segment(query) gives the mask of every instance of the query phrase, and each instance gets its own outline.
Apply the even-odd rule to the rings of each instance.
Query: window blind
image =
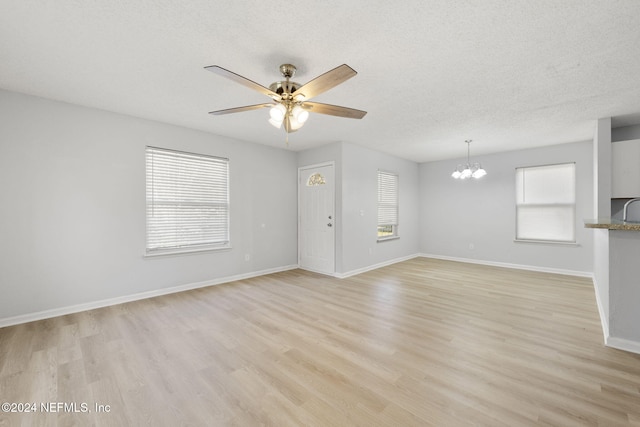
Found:
[[[575,242],[575,163],[520,168],[516,168],[516,240],[533,240],[567,242]]]
[[[393,225],[398,225],[398,175],[393,173],[382,171],[378,171],[378,226]]]
[[[147,253],[179,250],[183,251],[229,246],[229,190],[228,179],[229,163],[228,159],[151,147],[146,147],[146,183]]]

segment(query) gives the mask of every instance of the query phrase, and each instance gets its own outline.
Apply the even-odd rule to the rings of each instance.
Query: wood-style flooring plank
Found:
[[[345,279],[335,279],[299,269],[0,329],[0,401],[20,403],[87,403],[89,411],[14,413],[0,412],[0,426],[178,426],[467,426],[640,426],[640,355],[605,347],[591,280],[582,278],[422,258],[417,258]]]

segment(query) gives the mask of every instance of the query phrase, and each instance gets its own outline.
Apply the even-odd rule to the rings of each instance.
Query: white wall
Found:
[[[418,163],[395,157],[348,143],[333,143],[322,147],[303,151],[298,154],[298,166],[302,167],[334,160],[336,168],[336,273],[345,275],[377,265],[418,254],[419,250],[418,239],[419,234],[418,209],[419,205],[418,180]],[[382,169],[399,173],[399,214],[400,218],[399,239],[377,243],[377,169]]]
[[[473,156],[472,160],[481,162],[488,174],[480,180],[454,180],[450,174],[458,163],[465,163],[466,159],[449,160],[420,164],[420,198],[421,252],[432,255],[522,266],[584,274],[591,273],[593,264],[593,248],[591,231],[583,228],[583,220],[593,216],[593,178],[592,141],[583,142],[481,156]],[[576,214],[576,229],[577,245],[562,245],[514,242],[515,234],[515,168],[519,167],[561,163],[576,162],[577,197]]]
[[[2,199],[0,211],[0,319],[248,273],[290,266],[297,263],[296,196],[296,155],[292,152],[238,141],[188,129],[0,90],[0,181],[2,185]],[[145,144],[230,158],[231,236],[232,250],[185,255],[144,258],[145,246]]]

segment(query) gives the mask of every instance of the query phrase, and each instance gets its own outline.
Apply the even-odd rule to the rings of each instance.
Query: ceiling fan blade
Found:
[[[205,69],[219,75],[227,78],[235,82],[257,91],[263,94],[268,96],[277,101],[282,100],[281,96],[269,89],[259,84],[240,75],[225,69],[216,65],[204,67]]]
[[[342,83],[357,74],[357,72],[347,65],[343,64],[319,76],[300,87],[292,94],[294,98],[300,95],[304,96],[304,99],[307,100],[320,94]]]
[[[359,110],[351,108],[333,105],[314,102],[304,102],[302,105],[303,108],[311,112],[341,117],[356,119],[361,119],[368,113],[365,111]]]
[[[214,111],[209,112],[209,114],[216,115],[222,115],[241,112],[254,110],[256,109],[272,107],[277,104],[271,103],[265,103],[263,104],[258,104],[246,106],[227,109]]]

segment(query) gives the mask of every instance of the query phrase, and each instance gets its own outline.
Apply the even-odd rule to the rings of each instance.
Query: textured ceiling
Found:
[[[271,146],[284,147],[285,133],[267,124],[267,109],[223,116],[210,116],[206,112],[270,101],[267,97],[203,69],[209,65],[219,65],[266,86],[279,79],[278,65],[289,62],[299,67],[295,80],[303,83],[345,62],[359,75],[313,100],[369,111],[363,120],[354,120],[313,114],[301,130],[289,136],[289,149],[299,150],[337,141],[350,142],[420,162],[465,156],[465,139],[473,139],[473,155],[592,139],[596,118],[613,116],[618,126],[639,123],[640,106],[640,0],[434,1],[416,0],[397,2],[370,0],[333,1],[91,0],[1,0],[0,5],[0,88],[183,126]]]

